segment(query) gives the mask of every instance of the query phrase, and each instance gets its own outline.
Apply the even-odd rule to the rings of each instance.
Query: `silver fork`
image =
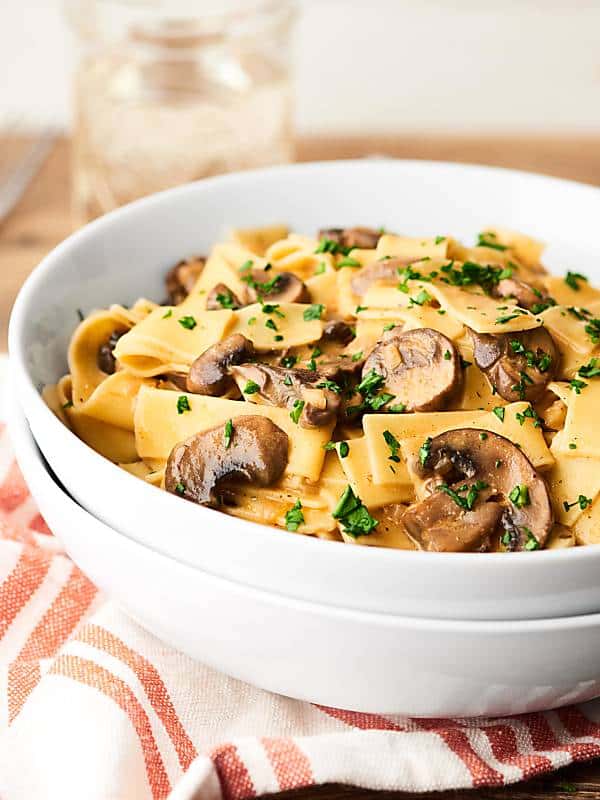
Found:
[[[56,137],[56,131],[49,127],[45,127],[36,134],[16,160],[9,163],[4,166],[0,165],[0,225],[16,205],[45,160]],[[0,129],[0,136],[19,136],[25,133],[21,120],[17,119]]]

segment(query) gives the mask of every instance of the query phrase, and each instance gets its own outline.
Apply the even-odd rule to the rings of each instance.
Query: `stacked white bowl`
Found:
[[[355,546],[319,540],[249,523],[188,503],[148,485],[103,459],[70,433],[44,404],[39,390],[65,373],[68,341],[78,321],[77,313],[144,296],[161,300],[165,270],[186,255],[207,251],[228,227],[249,227],[282,221],[305,233],[333,225],[362,224],[420,235],[453,233],[468,240],[491,223],[519,229],[551,243],[545,263],[559,270],[575,268],[600,281],[600,243],[595,233],[600,211],[600,190],[538,176],[471,166],[379,160],[302,165],[239,174],[199,182],[142,200],[100,219],[68,239],[44,260],[25,284],[14,307],[10,330],[11,383],[10,426],[20,465],[44,516],[72,557],[95,583],[149,630],[190,655],[245,681],[294,697],[353,710],[426,716],[509,714],[554,707],[600,695],[600,546],[509,554],[431,554]]]

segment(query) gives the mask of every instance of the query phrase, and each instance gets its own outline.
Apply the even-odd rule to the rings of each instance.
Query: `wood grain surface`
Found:
[[[481,163],[534,171],[600,185],[600,137],[561,138],[487,137],[483,138],[453,137],[398,137],[304,139],[297,143],[298,160],[318,160],[361,157],[374,155]],[[14,211],[0,226],[0,349],[5,349],[8,318],[14,298],[23,280],[47,252],[74,230],[69,204],[69,142],[62,140],[57,143],[48,159]],[[556,773],[505,789],[464,790],[444,793],[444,800],[582,800],[600,800],[600,765],[594,762],[565,768]],[[344,786],[328,785],[316,789],[288,792],[276,796],[284,800],[418,800],[441,798],[439,793],[414,794],[378,792]],[[14,145],[0,138],[0,159],[10,156]]]

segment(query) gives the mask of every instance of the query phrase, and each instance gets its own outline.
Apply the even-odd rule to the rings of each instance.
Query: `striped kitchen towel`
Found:
[[[242,800],[277,791],[337,781],[374,789],[425,790],[504,785],[600,754],[600,703],[508,718],[479,720],[455,719],[420,720],[347,712],[277,696],[227,677],[163,645],[98,594],[94,586],[66,556],[40,516],[15,463],[5,429],[0,429],[0,797],[4,800],[81,800],[193,800]]]

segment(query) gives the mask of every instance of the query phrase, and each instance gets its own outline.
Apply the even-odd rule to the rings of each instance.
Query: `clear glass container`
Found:
[[[88,220],[141,196],[199,178],[242,169],[287,162],[293,158],[291,111],[290,55],[295,6],[293,0],[70,0],[66,3],[68,16],[77,33],[81,52],[75,82],[73,156],[73,206],[78,221]]]

